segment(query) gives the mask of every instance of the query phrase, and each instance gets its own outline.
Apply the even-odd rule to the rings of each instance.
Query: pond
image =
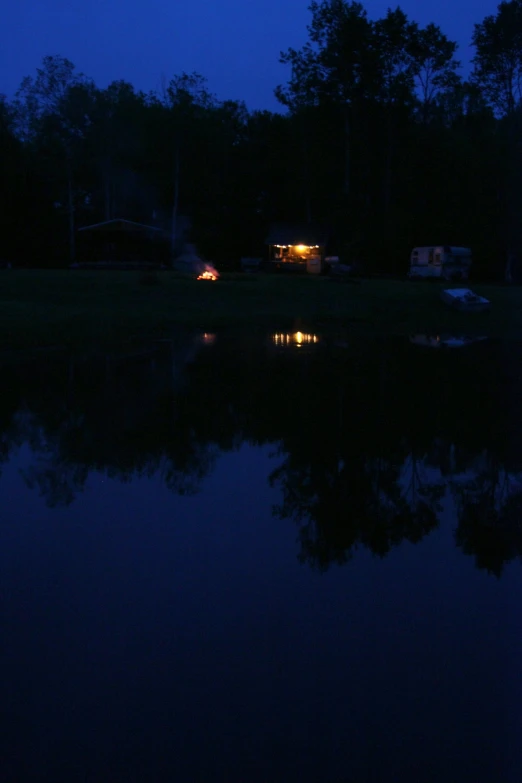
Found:
[[[58,352],[3,362],[0,407],[0,518],[1,684],[0,780],[45,783],[175,781],[244,782],[519,781],[522,773],[522,628],[520,606],[522,595],[522,344],[490,341],[437,348],[437,340],[336,339],[302,333],[269,335],[183,334],[136,355],[66,356]]]

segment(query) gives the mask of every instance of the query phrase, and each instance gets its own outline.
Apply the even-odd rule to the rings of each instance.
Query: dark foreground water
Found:
[[[89,783],[169,781],[371,783],[518,781],[522,778],[522,345],[490,342],[445,351],[398,341],[346,340],[337,344],[311,336],[263,338],[198,336],[178,339],[143,356],[70,359],[57,354],[4,364],[0,405],[0,684],[0,781]]]

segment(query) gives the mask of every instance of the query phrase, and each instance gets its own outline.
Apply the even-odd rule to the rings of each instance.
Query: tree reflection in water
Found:
[[[4,394],[0,403],[0,466],[21,443],[30,445],[33,462],[22,472],[28,488],[38,490],[50,506],[69,505],[82,490],[92,470],[125,482],[141,476],[159,475],[172,491],[183,494],[197,493],[222,452],[238,448],[244,441],[253,445],[277,444],[278,464],[268,480],[282,495],[273,513],[298,525],[301,560],[319,569],[346,562],[360,546],[382,557],[403,541],[418,542],[438,526],[443,503],[453,502],[456,515],[455,543],[480,566],[500,576],[505,563],[522,556],[521,506],[522,502],[521,415],[518,404],[521,382],[517,372],[522,346],[483,343],[460,350],[431,353],[403,341],[358,339],[338,347],[325,340],[301,346],[299,351],[275,346],[273,341],[244,335],[211,340],[185,336],[138,356],[74,359],[57,356],[3,366]]]
[[[500,576],[505,563],[522,556],[522,474],[511,474],[504,467],[497,464],[486,464],[465,482],[453,482],[452,488],[455,499],[459,522],[456,534],[456,541],[466,554],[474,555],[478,566]]]

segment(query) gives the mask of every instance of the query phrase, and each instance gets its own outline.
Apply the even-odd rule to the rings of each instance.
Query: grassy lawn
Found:
[[[407,335],[416,332],[472,334],[522,339],[522,288],[478,285],[473,289],[492,300],[492,311],[488,314],[462,314],[446,309],[439,297],[442,286],[438,284],[379,280],[363,281],[359,284],[336,283],[326,278],[269,275],[224,277],[216,283],[183,278],[169,272],[159,273],[157,285],[142,285],[140,272],[96,271],[5,271],[0,272],[0,348],[28,348],[53,345],[83,348],[166,337],[178,326],[210,330],[229,328],[289,329],[344,330],[377,334]]]

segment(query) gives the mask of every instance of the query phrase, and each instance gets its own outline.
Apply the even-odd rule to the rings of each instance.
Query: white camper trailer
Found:
[[[417,247],[412,250],[408,275],[412,279],[439,277],[448,280],[468,280],[472,259],[471,248],[440,246],[430,246],[428,247]]]

